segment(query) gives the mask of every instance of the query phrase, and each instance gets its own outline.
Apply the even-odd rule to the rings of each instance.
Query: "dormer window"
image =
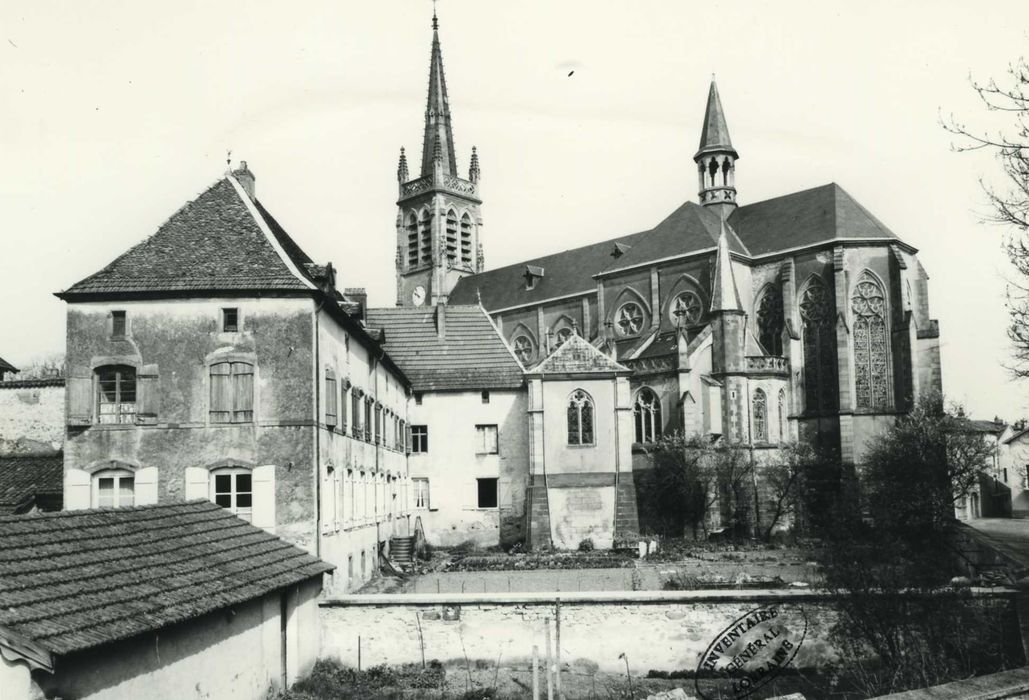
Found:
[[[536,286],[537,282],[544,277],[544,268],[540,266],[530,265],[526,265],[524,276],[526,281],[526,290],[533,290]]]

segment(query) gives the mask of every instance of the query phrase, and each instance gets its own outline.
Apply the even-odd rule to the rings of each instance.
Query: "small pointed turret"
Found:
[[[717,251],[712,286],[711,313],[726,311],[741,312],[742,306],[733,273],[728,241],[726,225],[723,219],[717,246]]]
[[[735,175],[735,161],[740,157],[731,142],[724,113],[715,81],[712,78],[703,124],[699,148],[693,159],[698,164],[699,186],[699,202],[705,205],[727,204],[735,206],[736,202]]]
[[[476,146],[472,146],[472,150],[469,171],[469,180],[473,183],[478,183],[480,179],[480,169]]]
[[[404,147],[401,147],[400,152],[397,175],[399,184],[403,184],[409,180],[409,174],[407,161]]]
[[[457,168],[449,104],[438,32],[438,21],[434,13],[432,22],[433,36],[430,60],[430,72],[424,131],[421,177],[432,174],[434,170],[433,163],[435,144],[438,139],[443,160],[443,174],[457,175]]]

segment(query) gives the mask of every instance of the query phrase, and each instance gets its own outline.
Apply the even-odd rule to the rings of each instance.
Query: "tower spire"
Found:
[[[457,175],[457,168],[449,104],[438,32],[438,21],[434,6],[432,23],[433,35],[430,59],[429,81],[423,143],[421,177],[434,173],[433,160],[435,143],[438,138],[443,160],[443,174]]]
[[[714,76],[712,76],[702,129],[699,147],[694,159],[698,166],[699,184],[699,201],[705,205],[725,205],[736,206],[735,172],[735,161],[740,157],[732,144]]]
[[[733,273],[728,241],[726,224],[723,218],[717,246],[716,258],[712,286],[711,312],[733,311],[735,312],[742,311],[742,306]]]

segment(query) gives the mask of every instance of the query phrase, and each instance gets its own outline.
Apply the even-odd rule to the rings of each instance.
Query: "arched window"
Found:
[[[447,211],[446,218],[445,243],[446,249],[446,256],[451,265],[456,264],[458,257],[458,239],[459,235],[458,228],[459,227],[457,215],[453,209]]]
[[[409,212],[406,217],[405,222],[405,229],[407,236],[407,263],[409,267],[413,267],[417,265],[419,260],[419,234],[417,218],[414,212]]]
[[[703,303],[699,295],[691,290],[680,292],[673,300],[668,309],[670,320],[677,326],[689,327],[697,325],[701,321],[703,314]]]
[[[133,472],[123,469],[108,469],[94,473],[93,478],[93,506],[98,507],[129,507],[135,505],[135,476]]]
[[[218,505],[229,510],[240,518],[249,522],[252,518],[252,498],[253,494],[251,470],[243,467],[224,467],[212,471],[210,484],[211,492],[211,499]]]
[[[784,389],[780,389],[778,396],[779,435],[780,442],[788,442],[788,431],[787,414],[786,395]]]
[[[244,362],[222,362],[211,364],[209,369],[210,379],[210,423],[249,423],[253,421],[253,402],[254,384],[253,377],[254,369],[252,364]]]
[[[573,321],[567,316],[561,316],[554,324],[551,328],[552,345],[551,350],[555,350],[563,345],[574,334]]]
[[[517,331],[512,340],[512,348],[519,361],[524,364],[528,364],[536,357],[536,344],[530,335],[523,331]]]
[[[661,410],[660,399],[652,389],[645,387],[638,392],[634,405],[635,429],[635,442],[640,443],[651,443],[660,438],[662,433]]]
[[[755,390],[752,396],[752,414],[754,430],[754,441],[763,443],[768,441],[768,431],[767,398],[765,392],[760,388]]]
[[[855,405],[857,409],[881,410],[890,406],[888,346],[886,323],[886,297],[883,287],[873,275],[866,271],[860,277],[852,292],[851,307],[854,316],[853,327],[855,378]]]
[[[594,406],[593,401],[587,393],[581,390],[576,390],[571,394],[567,408],[568,430],[568,445],[594,445]]]
[[[615,316],[615,324],[619,334],[623,336],[634,336],[640,333],[644,327],[645,319],[645,313],[640,304],[634,301],[630,301],[621,305],[618,309]]]
[[[759,340],[762,346],[768,354],[778,356],[783,355],[783,342],[782,337],[784,326],[784,318],[781,291],[777,286],[768,285],[759,299],[756,312],[759,332]]]
[[[805,410],[809,413],[834,411],[837,405],[836,348],[834,325],[834,302],[825,283],[815,276],[806,287],[800,298],[799,307],[803,328]]]
[[[473,261],[472,238],[472,220],[467,212],[462,215],[460,226],[460,235],[461,261],[463,265],[471,266]]]
[[[97,386],[97,415],[99,423],[133,423],[136,415],[136,371],[134,367],[123,365],[111,365],[96,368]]]

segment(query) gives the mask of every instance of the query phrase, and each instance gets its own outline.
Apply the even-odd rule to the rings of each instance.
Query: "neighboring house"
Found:
[[[955,516],[962,521],[984,517],[1010,517],[1011,513],[1010,490],[1004,485],[1003,474],[1003,455],[1004,443],[1013,433],[1012,427],[1000,419],[991,420],[962,419],[959,423],[961,432],[979,434],[987,445],[991,448],[989,460],[975,487],[955,501]]]
[[[390,538],[409,534],[407,464],[404,441],[409,381],[359,323],[365,305],[363,290],[337,291],[333,265],[315,265],[255,197],[255,178],[244,162],[172,215],[157,231],[99,271],[56,295],[67,302],[65,508],[120,507],[208,498],[243,518],[334,564],[340,574],[330,581],[330,588],[342,590],[370,579]]]
[[[271,688],[282,688],[310,670],[319,654],[316,597],[320,594],[322,575],[333,567],[206,501],[154,506],[0,517],[0,697],[9,700],[49,697],[125,700],[200,697],[247,700],[264,699]]]
[[[0,456],[0,515],[22,514],[51,511],[58,511],[62,510],[63,474],[63,454],[59,451],[50,454],[14,455]]]
[[[1006,485],[1010,495],[1010,506],[1011,516],[1015,518],[1029,518],[1029,428],[1022,422],[1010,431],[1001,441],[999,479]]]
[[[62,448],[65,434],[64,416],[65,408],[65,380],[59,377],[39,379],[10,379],[0,382],[0,455],[11,454],[24,454],[55,453]]]
[[[6,374],[13,374],[18,372],[19,370],[9,363],[0,356],[0,381],[4,380]]]

